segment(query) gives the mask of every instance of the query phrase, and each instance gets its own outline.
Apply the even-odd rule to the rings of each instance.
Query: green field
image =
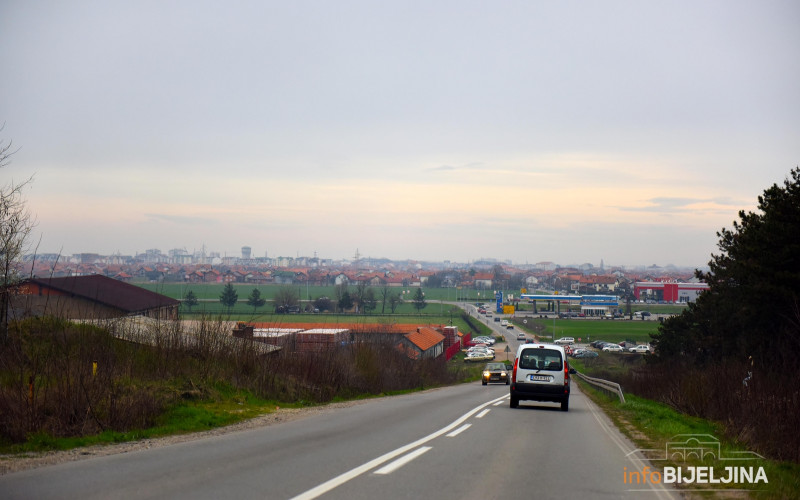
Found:
[[[660,323],[656,321],[602,320],[562,319],[538,319],[528,319],[526,324],[515,321],[515,324],[527,331],[539,335],[542,340],[553,340],[563,337],[573,337],[577,341],[585,343],[594,340],[603,340],[611,342],[619,342],[625,340],[630,340],[640,343],[649,343],[651,334],[656,333]]]
[[[302,301],[314,300],[323,296],[334,297],[335,286],[295,285],[259,285],[239,283],[233,283],[234,288],[238,293],[240,301],[246,299],[254,289],[258,289],[264,299],[271,300],[280,288],[288,287],[296,290],[298,295]],[[200,299],[211,299],[218,300],[225,284],[219,283],[133,283],[133,284],[175,299],[181,299],[191,290]],[[481,291],[452,288],[422,288],[427,300],[459,301],[476,302],[494,302],[493,291]],[[405,292],[410,298],[416,291],[416,287],[392,287],[392,292]],[[382,287],[372,287],[377,296]],[[351,285],[348,289],[352,292],[356,287]],[[518,294],[518,290],[508,292]]]
[[[230,311],[218,301],[225,284],[156,284],[149,283],[138,285],[153,291],[180,300],[191,290],[201,303],[191,309],[181,307],[181,313],[184,318],[215,316],[222,316],[229,319],[256,322],[296,323],[301,322],[328,323],[403,323],[454,324],[464,331],[470,330],[459,317],[461,310],[452,304],[438,302],[443,301],[457,302],[457,294],[470,295],[472,299],[459,302],[490,302],[492,292],[449,288],[423,288],[428,305],[421,311],[416,311],[409,297],[392,315],[388,304],[383,312],[380,302],[375,310],[367,314],[275,314],[272,300],[280,289],[287,287],[295,289],[303,305],[322,296],[335,297],[335,286],[311,286],[232,284],[238,295],[238,302]],[[614,342],[630,340],[640,343],[650,342],[650,334],[655,333],[659,325],[657,321],[596,320],[580,319],[530,319],[526,325],[519,319],[514,320],[517,328],[532,334],[539,335],[542,340],[552,340],[562,337],[573,337],[583,342],[599,339]],[[635,304],[631,310],[650,310],[655,313],[679,313],[683,306]],[[263,306],[255,309],[247,304],[247,297],[257,288],[267,303]],[[522,310],[531,310],[531,304],[523,304]],[[392,292],[403,292],[404,288],[398,288]],[[407,295],[411,297],[413,292],[409,291]],[[568,309],[564,304],[563,311]],[[486,320],[481,318],[484,325]]]
[[[218,302],[225,284],[219,283],[133,283],[146,289],[180,300],[191,290],[201,302]],[[277,285],[261,285],[232,283],[238,295],[240,303],[245,303],[248,296],[257,288],[264,299],[271,301],[279,290],[285,287],[294,289],[302,302],[312,301],[322,296],[335,297],[335,286]],[[452,288],[423,288],[426,300],[431,301],[461,302],[494,304],[494,292]],[[653,313],[672,314],[681,312],[683,305],[664,305],[631,304],[631,312],[647,310]],[[393,293],[405,291],[408,302],[416,290],[412,287],[399,288],[392,288]],[[532,304],[522,303],[519,307],[519,311],[532,311]],[[571,310],[580,311],[576,305],[571,308],[564,303],[560,310],[564,312]],[[504,296],[511,294],[518,296],[520,290],[504,290]],[[377,297],[380,293],[380,287],[372,287]],[[429,312],[433,304],[429,304],[424,312]],[[353,291],[356,286],[350,286],[348,290]],[[241,304],[236,304],[237,311]],[[538,307],[544,307],[541,302]]]

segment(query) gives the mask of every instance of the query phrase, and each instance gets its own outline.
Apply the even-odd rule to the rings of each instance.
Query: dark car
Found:
[[[497,362],[499,363],[487,363],[482,374],[482,385],[486,385],[490,382],[501,382],[509,385],[510,382],[509,371],[505,364]]]
[[[596,351],[584,350],[579,352],[574,355],[575,358],[589,358],[598,357],[599,355]]]

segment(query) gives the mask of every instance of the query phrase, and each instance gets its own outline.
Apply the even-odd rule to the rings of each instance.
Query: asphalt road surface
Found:
[[[522,402],[519,409],[510,409],[506,384],[483,386],[479,382],[380,399],[284,423],[157,448],[60,464],[0,476],[0,499],[92,499],[96,498],[245,499],[448,499],[553,498],[631,498],[646,499],[677,498],[673,491],[644,485],[624,484],[624,471],[640,470],[646,465],[633,450],[635,446],[619,434],[600,411],[574,385],[569,412],[562,412],[557,404]]]

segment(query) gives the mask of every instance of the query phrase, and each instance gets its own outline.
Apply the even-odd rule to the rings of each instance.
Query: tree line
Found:
[[[299,292],[294,287],[286,286],[280,287],[273,298],[273,305],[277,313],[296,312],[352,312],[368,314],[376,311],[379,305],[381,309],[381,314],[385,314],[387,309],[394,314],[399,306],[405,302],[402,292],[387,286],[381,287],[377,291],[364,283],[360,283],[351,289],[347,284],[336,285],[334,289],[334,298],[320,296],[308,303],[303,307]],[[219,297],[219,302],[230,312],[239,300],[238,293],[230,282],[223,289]],[[254,313],[261,307],[265,306],[267,301],[262,296],[258,288],[254,288],[246,300],[248,306],[253,307]],[[424,292],[419,287],[410,300],[414,308],[420,313],[427,305]],[[190,310],[199,304],[199,299],[191,289],[184,295],[182,304]]]

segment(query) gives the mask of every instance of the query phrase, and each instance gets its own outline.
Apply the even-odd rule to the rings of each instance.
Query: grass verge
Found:
[[[241,422],[259,416],[269,414],[279,407],[290,408],[304,405],[271,401],[260,399],[245,391],[237,391],[227,388],[222,388],[209,396],[197,400],[183,401],[170,407],[158,418],[155,426],[123,432],[108,430],[92,435],[73,437],[57,437],[44,432],[31,434],[24,443],[0,443],[0,454],[13,454],[72,449],[87,446],[118,443],[205,431]]]
[[[674,437],[681,434],[708,434],[720,440],[720,457],[730,457],[735,452],[748,452],[746,448],[724,437],[720,425],[703,419],[686,416],[665,405],[630,394],[625,395],[626,403],[620,403],[618,398],[576,378],[582,391],[600,407],[623,433],[640,449],[655,450],[666,450],[666,444]],[[763,459],[759,459],[745,463],[736,462],[735,466],[743,465],[763,468],[768,482],[729,484],[684,484],[676,485],[682,493],[694,498],[738,498],[775,499],[800,498],[800,464]],[[718,477],[730,463],[693,460],[677,462],[659,460],[651,464],[663,471],[663,467],[714,466]],[[573,364],[580,372],[583,368],[577,359]]]

